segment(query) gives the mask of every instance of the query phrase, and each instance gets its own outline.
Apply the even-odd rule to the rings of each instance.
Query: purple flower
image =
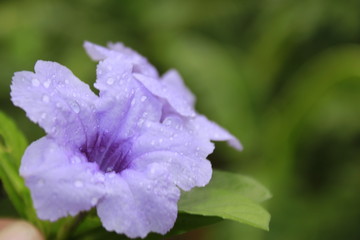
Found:
[[[210,140],[227,141],[236,148],[241,149],[239,141],[223,129],[194,110],[195,98],[185,86],[177,71],[171,70],[160,77],[154,67],[143,57],[119,43],[110,45],[106,48],[86,42],[85,48],[92,59],[99,61],[95,86],[100,92],[99,96],[93,93],[88,86],[73,75],[71,71],[58,63],[43,61],[38,61],[35,66],[35,73],[26,71],[15,73],[11,88],[11,96],[14,104],[24,109],[31,120],[37,123],[46,131],[47,135],[31,144],[27,149],[22,160],[20,171],[31,191],[33,202],[40,219],[53,221],[68,215],[72,216],[95,207],[103,225],[107,230],[125,234],[130,237],[145,237],[150,231],[164,234],[172,228],[177,216],[177,204],[180,194],[179,188],[187,191],[196,186],[205,186],[210,180],[212,171],[210,162],[206,158],[213,151],[214,147]]]

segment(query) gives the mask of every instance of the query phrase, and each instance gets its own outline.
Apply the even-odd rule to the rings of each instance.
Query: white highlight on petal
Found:
[[[107,84],[112,85],[113,84],[115,80],[114,79],[110,77],[110,78],[107,79]]]
[[[140,102],[144,102],[147,98],[146,96],[142,96],[140,100],[142,101]]]
[[[33,80],[32,78],[32,85],[36,87],[38,87],[40,85],[40,81],[38,79],[34,78]]]
[[[43,95],[42,100],[44,103],[48,103],[50,101],[49,96],[45,95]]]
[[[43,85],[45,88],[49,88],[49,87],[51,83],[51,81],[50,80],[46,80],[43,84]]]
[[[79,104],[75,101],[71,102],[70,106],[72,110],[76,113],[79,113],[80,112],[80,108]]]
[[[84,187],[83,186],[83,182],[79,180],[78,180],[74,182],[74,186],[78,188]]]

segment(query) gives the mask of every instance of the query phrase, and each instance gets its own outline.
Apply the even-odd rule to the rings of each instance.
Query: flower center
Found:
[[[130,163],[128,156],[132,144],[129,139],[120,140],[116,140],[104,134],[98,134],[93,140],[89,147],[84,145],[79,149],[87,158],[89,162],[96,162],[98,165],[100,170],[104,172],[110,172],[114,171],[118,173],[129,167]]]

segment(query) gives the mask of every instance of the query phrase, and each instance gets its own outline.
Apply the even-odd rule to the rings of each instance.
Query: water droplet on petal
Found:
[[[139,120],[137,124],[140,128],[143,124],[144,122],[144,119],[143,118],[139,119]]]
[[[112,78],[108,78],[106,82],[107,82],[108,85],[112,85],[114,83],[114,79]]]
[[[75,101],[73,101],[70,105],[72,110],[76,113],[79,113],[80,112],[80,108],[79,104]]]
[[[48,103],[50,99],[49,98],[47,95],[43,95],[42,100],[43,102]]]
[[[71,159],[71,163],[76,164],[81,162],[81,159],[77,156],[73,156]]]
[[[46,113],[42,113],[41,115],[41,119],[45,119],[47,115]]]
[[[49,87],[51,83],[51,82],[52,81],[48,80],[44,82],[43,85],[45,88],[49,88]]]
[[[140,102],[144,102],[147,98],[146,96],[142,96],[140,100],[142,101]]]
[[[42,187],[45,183],[46,182],[42,179],[39,179],[37,183],[38,188],[39,187]]]
[[[105,178],[103,174],[101,173],[97,173],[96,172],[95,177],[99,182],[104,182]]]
[[[170,119],[166,119],[164,122],[164,124],[168,126],[171,125],[172,121]]]
[[[83,186],[83,182],[79,180],[78,180],[74,182],[74,186],[78,188],[84,187]]]
[[[69,84],[69,80],[67,79],[66,78],[64,82],[66,83],[64,84]]]
[[[91,199],[91,203],[93,206],[97,203],[98,199],[94,197],[94,198]]]
[[[40,81],[38,79],[34,78],[33,80],[32,78],[32,85],[36,87],[38,87],[40,85]]]

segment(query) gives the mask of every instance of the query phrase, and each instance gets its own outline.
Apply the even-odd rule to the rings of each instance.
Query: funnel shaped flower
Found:
[[[95,86],[100,92],[99,96],[95,95],[87,85],[74,76],[70,70],[54,62],[38,61],[35,66],[35,72],[24,71],[15,73],[11,88],[11,96],[14,104],[24,109],[31,120],[37,123],[45,130],[47,135],[31,144],[27,149],[22,160],[20,171],[31,191],[32,198],[39,218],[52,221],[68,215],[72,216],[95,207],[103,225],[107,230],[125,234],[130,237],[145,237],[150,231],[164,234],[172,228],[177,216],[177,204],[180,194],[179,188],[187,191],[196,186],[205,186],[211,178],[211,164],[206,158],[212,152],[214,147],[210,140],[227,141],[236,148],[240,149],[242,145],[232,135],[194,110],[195,98],[184,85],[182,79],[176,71],[172,70],[160,77],[154,67],[143,57],[119,43],[110,45],[106,48],[86,42],[85,47],[89,55],[95,60],[99,61]]]

